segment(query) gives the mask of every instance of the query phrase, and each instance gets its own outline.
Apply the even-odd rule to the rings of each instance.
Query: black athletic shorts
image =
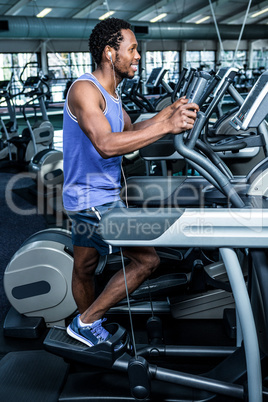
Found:
[[[120,200],[114,202],[105,204],[87,209],[79,211],[67,211],[69,216],[72,221],[72,243],[77,246],[88,247],[93,247],[98,251],[100,255],[105,255],[121,251],[119,247],[109,245],[103,241],[98,232],[99,224],[104,213],[114,208],[126,208],[126,205]]]

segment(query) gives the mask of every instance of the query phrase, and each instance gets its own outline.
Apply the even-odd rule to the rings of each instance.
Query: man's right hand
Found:
[[[199,110],[199,106],[195,103],[186,103],[189,101],[185,98],[181,98],[172,105],[176,106],[177,102],[180,102],[179,106],[173,109],[173,113],[170,116],[167,122],[171,126],[170,133],[177,134],[192,129],[196,119],[197,113]]]

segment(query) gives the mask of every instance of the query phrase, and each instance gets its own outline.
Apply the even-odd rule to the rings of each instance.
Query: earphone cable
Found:
[[[124,258],[121,246],[120,248],[121,258],[123,271],[125,284],[126,291],[126,295],[128,307],[129,317],[130,321],[131,333],[132,337],[133,347],[135,358],[137,361],[137,354],[135,338],[134,331],[132,316],[131,311],[129,295],[128,290],[126,275],[124,259]]]

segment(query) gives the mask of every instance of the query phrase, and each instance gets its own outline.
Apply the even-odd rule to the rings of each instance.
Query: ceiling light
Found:
[[[199,20],[195,22],[195,24],[199,24],[211,18],[209,17],[211,16],[207,16],[205,17],[204,17]]]
[[[202,14],[199,14],[199,15],[191,17],[191,18],[186,20],[185,22],[188,23],[195,23],[195,21],[199,19],[200,17],[201,19]]]
[[[166,18],[167,13],[164,13],[160,14],[154,18],[149,21],[152,23],[154,23],[164,18],[165,16]]]
[[[104,20],[109,17],[115,13],[115,11],[110,11],[108,12],[107,12],[101,16],[100,15],[99,20]]]
[[[52,8],[44,8],[41,12],[36,15],[36,17],[41,18],[42,18],[52,11]]]
[[[251,18],[254,18],[264,13],[268,12],[268,8],[267,8],[265,9],[264,9],[255,13],[251,15]]]

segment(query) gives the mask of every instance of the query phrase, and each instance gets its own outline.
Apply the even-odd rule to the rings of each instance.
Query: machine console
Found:
[[[238,69],[234,67],[223,67],[218,70],[217,75],[218,76],[222,79],[224,80],[224,79],[228,78],[228,77],[233,79],[237,73],[238,71]]]
[[[139,77],[137,76],[132,79],[125,78],[123,81],[122,86],[122,93],[126,94],[124,95],[129,95],[132,91],[135,86],[139,83]]]
[[[226,79],[233,80],[235,77],[238,71],[238,69],[234,67],[223,67],[219,69],[216,75],[220,78],[219,83],[216,87],[214,92],[213,93],[213,97],[215,98],[218,94],[220,91],[226,80]]]
[[[0,83],[0,91],[1,93],[6,91],[10,83],[10,81],[8,80],[1,80]]]
[[[40,80],[41,79],[37,76],[29,76],[24,83],[24,88],[34,88],[39,84]]]
[[[167,71],[168,70],[161,67],[157,67],[153,69],[146,83],[146,87],[148,88],[152,88],[156,87],[164,76]]]
[[[260,76],[247,96],[245,100],[238,111],[230,121],[231,126],[233,126],[237,131],[241,129],[246,130],[250,127],[258,127],[265,118],[267,114],[268,106],[268,69]]]

